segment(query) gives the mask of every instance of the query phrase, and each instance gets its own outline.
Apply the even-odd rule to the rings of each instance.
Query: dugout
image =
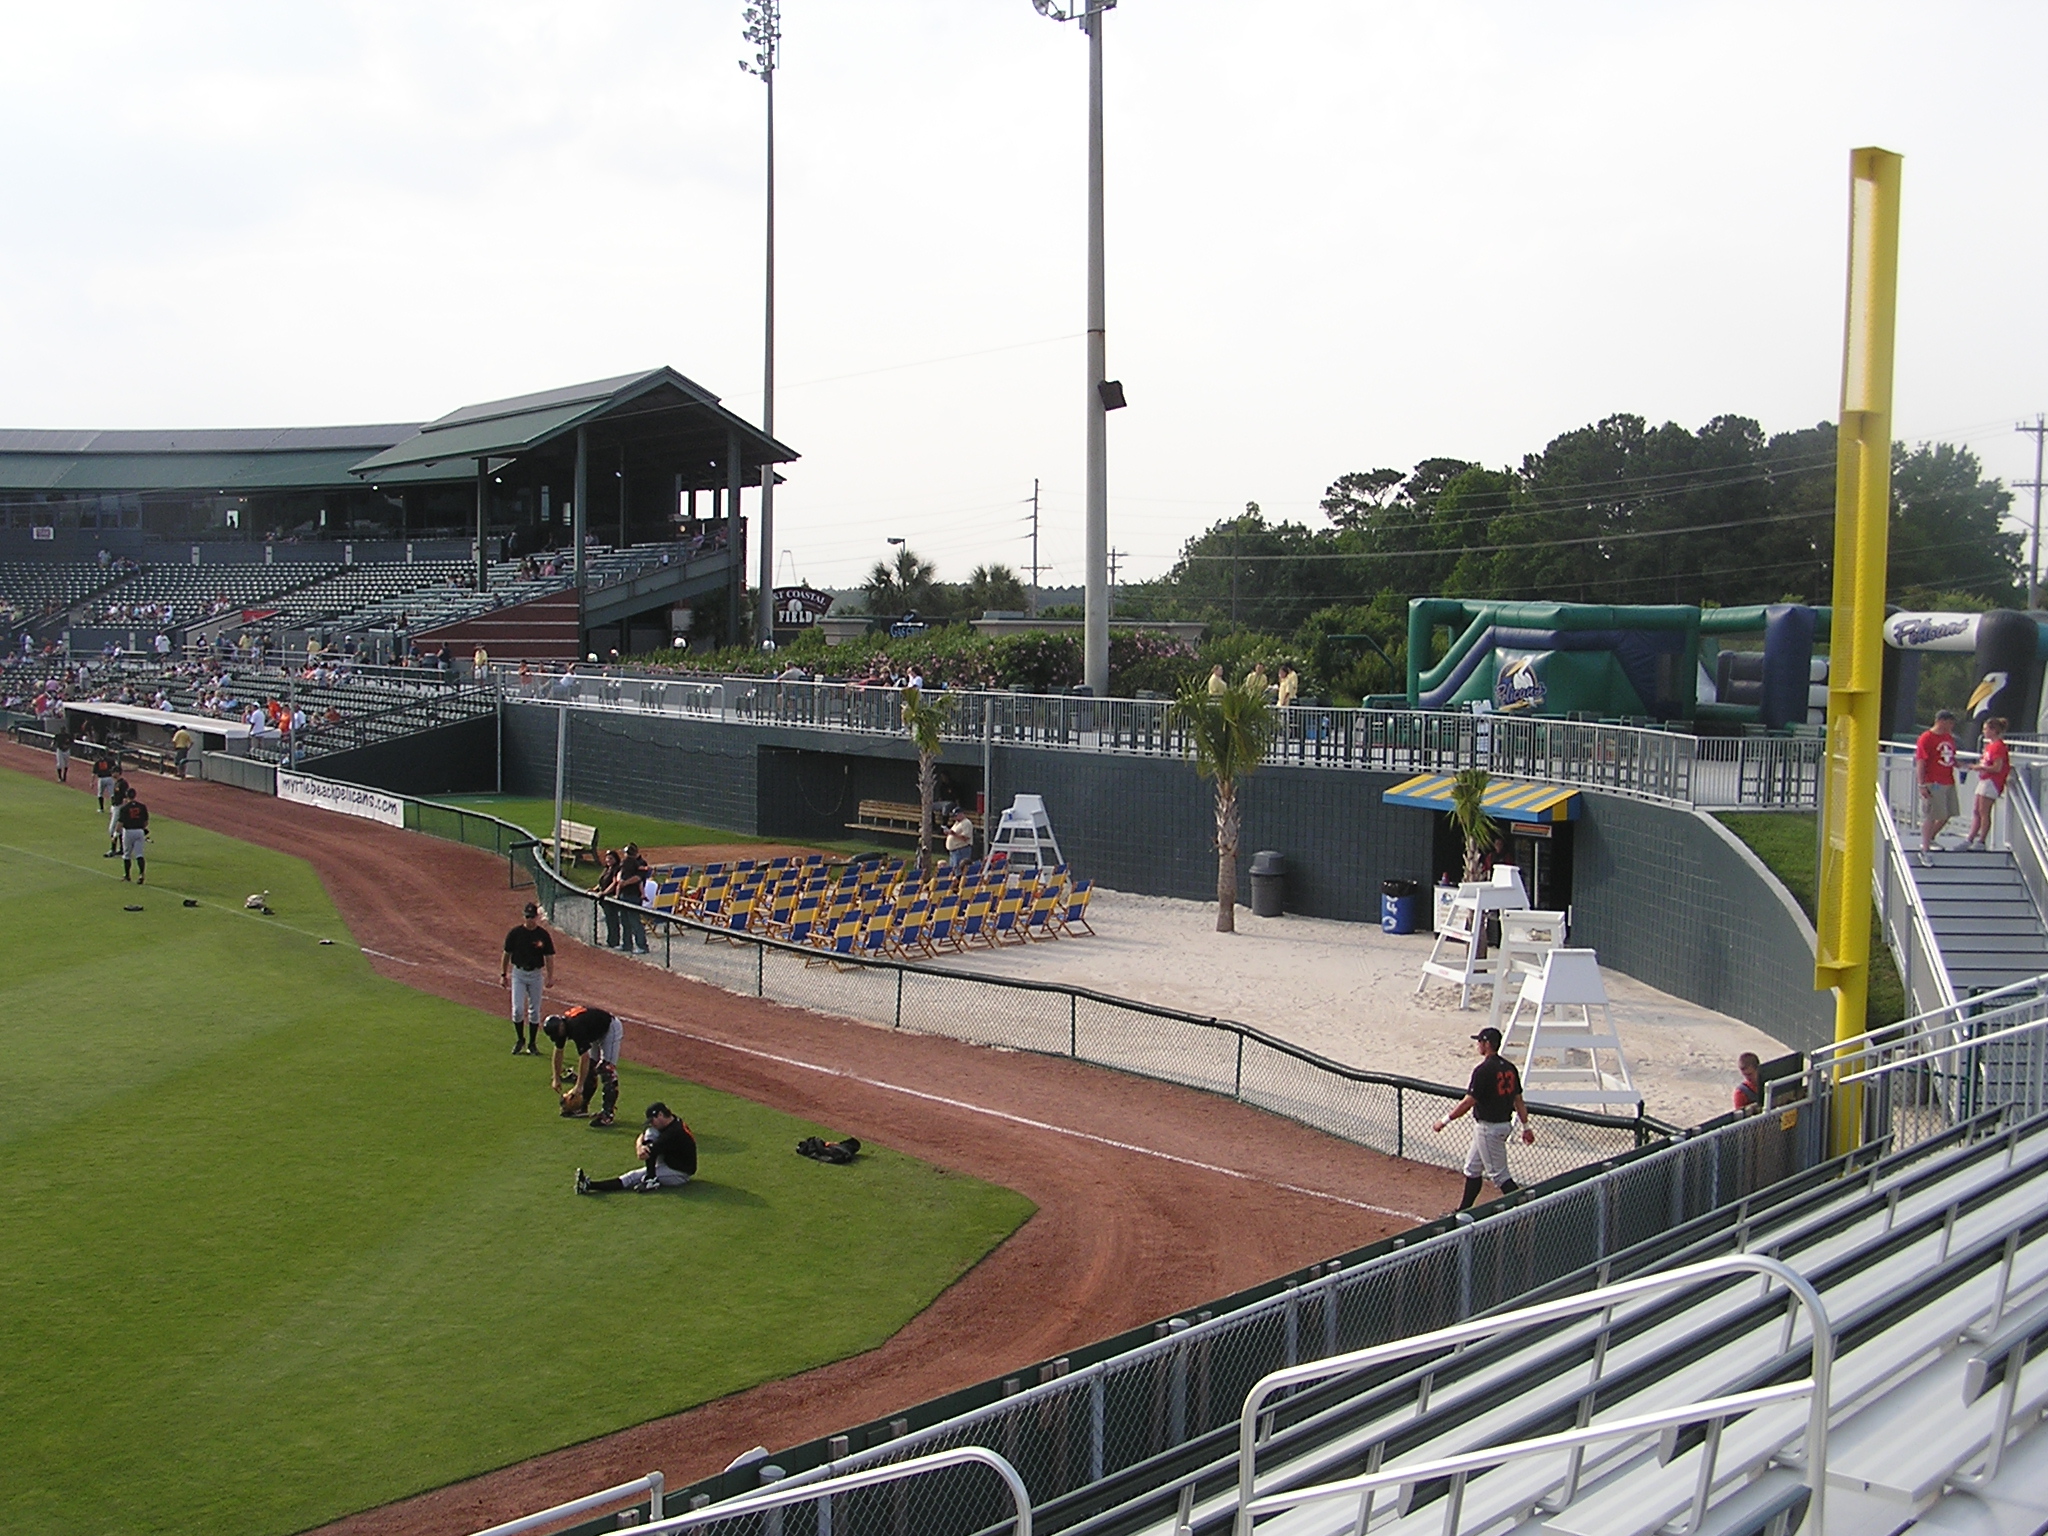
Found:
[[[1504,857],[1521,869],[1531,905],[1540,910],[1563,911],[1572,905],[1574,830],[1583,808],[1583,798],[1576,788],[1499,777],[1490,781],[1482,803],[1501,836],[1496,859]],[[1383,802],[1432,814],[1432,880],[1447,874],[1456,883],[1464,863],[1463,840],[1448,814],[1454,775],[1426,772],[1385,790]]]
[[[796,842],[873,838],[889,845],[914,846],[915,835],[893,834],[858,825],[862,801],[880,801],[911,805],[919,803],[916,758],[811,750],[794,747],[762,745],[758,754],[758,828],[760,835]],[[956,803],[978,813],[984,788],[981,766],[941,761],[937,803]]]

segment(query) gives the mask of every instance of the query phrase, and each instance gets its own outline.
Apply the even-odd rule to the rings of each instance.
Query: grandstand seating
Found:
[[[1953,1487],[1985,1453],[1998,1404],[1962,1390],[1981,1345],[2048,1297],[2048,1120],[2000,1136],[1885,1159],[1854,1179],[1817,1185],[1764,1211],[1721,1212],[1657,1238],[1522,1303],[1730,1253],[1770,1254],[1806,1278],[1821,1295],[1834,1334],[1827,1532],[1885,1536]],[[1801,1376],[1811,1336],[1786,1296],[1749,1276],[1688,1293],[1645,1296],[1569,1322],[1517,1331],[1375,1370],[1333,1369],[1335,1384],[1302,1389],[1275,1408],[1255,1456],[1258,1495],[1307,1488],[1662,1410]],[[1752,1410],[1709,1437],[1647,1435],[1586,1448],[1576,1462],[1562,1450],[1390,1489],[1375,1501],[1371,1532],[1520,1531],[1555,1536],[1651,1536],[1676,1520],[1693,1536],[1760,1532],[1798,1496],[1806,1406],[1790,1403]],[[1040,1527],[1106,1536],[1191,1529],[1200,1536],[1229,1530],[1239,1515],[1235,1424],[1198,1437],[1163,1482],[1130,1476],[1040,1508]],[[1358,1528],[1362,1500],[1358,1490],[1271,1516],[1256,1527],[1275,1536],[1327,1536]],[[2048,1360],[2021,1375],[2011,1421],[2024,1429],[2048,1400]],[[2048,1468],[2048,1435],[2022,1455],[2010,1453],[2000,1477],[2019,1490]],[[1695,1502],[1708,1446],[1717,1459],[1703,1510]]]
[[[308,584],[335,568],[325,561],[293,561],[274,564],[152,565],[98,594],[82,607],[81,618],[87,624],[118,624],[128,622],[160,622],[155,616],[142,617],[143,609],[168,604],[172,624],[188,624],[209,616],[208,609],[224,612],[268,604],[285,593]]]
[[[95,592],[127,577],[125,570],[104,568],[91,561],[32,561],[0,560],[0,618],[14,609],[22,620],[33,620],[53,610],[62,611]]]

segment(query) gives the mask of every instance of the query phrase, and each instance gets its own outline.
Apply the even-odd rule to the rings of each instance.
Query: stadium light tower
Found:
[[[740,60],[742,70],[762,80],[766,89],[765,278],[764,285],[764,383],[762,423],[763,436],[774,436],[775,290],[774,78],[779,62],[780,27],[779,0],[757,0],[744,9],[743,39],[757,49],[753,61]],[[773,561],[773,492],[775,473],[773,462],[763,462],[758,523],[759,567],[757,598],[757,644],[771,640],[774,632]]]
[[[1053,0],[1031,0],[1039,15],[1061,22],[1078,21],[1090,44],[1089,92],[1087,337],[1084,682],[1097,698],[1108,693],[1108,555],[1106,461],[1106,411],[1124,403],[1121,387],[1107,381],[1105,340],[1103,88],[1102,33],[1104,16],[1117,0],[1073,0],[1064,8]]]

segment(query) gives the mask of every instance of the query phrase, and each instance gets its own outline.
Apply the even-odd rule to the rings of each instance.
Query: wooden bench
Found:
[[[916,803],[891,802],[878,800],[861,800],[859,804],[856,821],[845,824],[849,829],[915,837],[919,834],[922,820],[921,806]]]
[[[596,826],[565,819],[560,824],[560,848],[572,865],[586,861],[597,864],[598,830]],[[537,838],[537,845],[552,857],[556,852],[555,838],[551,837]]]
[[[171,749],[132,743],[124,743],[120,750],[122,755],[133,760],[137,766],[147,766],[160,773],[169,774],[175,773],[175,751]]]
[[[921,806],[916,803],[864,800],[859,803],[856,821],[845,824],[849,829],[913,837],[919,836],[921,822]],[[943,839],[950,819],[935,806],[933,817],[933,832],[935,839]],[[983,819],[970,813],[968,818],[980,833]]]

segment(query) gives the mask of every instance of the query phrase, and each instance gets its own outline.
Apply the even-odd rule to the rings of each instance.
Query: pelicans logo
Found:
[[[2006,688],[2010,675],[2004,670],[1986,672],[1968,699],[1967,710],[1972,719],[1981,719],[1989,716],[1992,699]]]
[[[1547,696],[1547,691],[1537,671],[1537,657],[1525,655],[1503,661],[1494,685],[1494,705],[1497,712],[1533,712],[1540,709]]]

